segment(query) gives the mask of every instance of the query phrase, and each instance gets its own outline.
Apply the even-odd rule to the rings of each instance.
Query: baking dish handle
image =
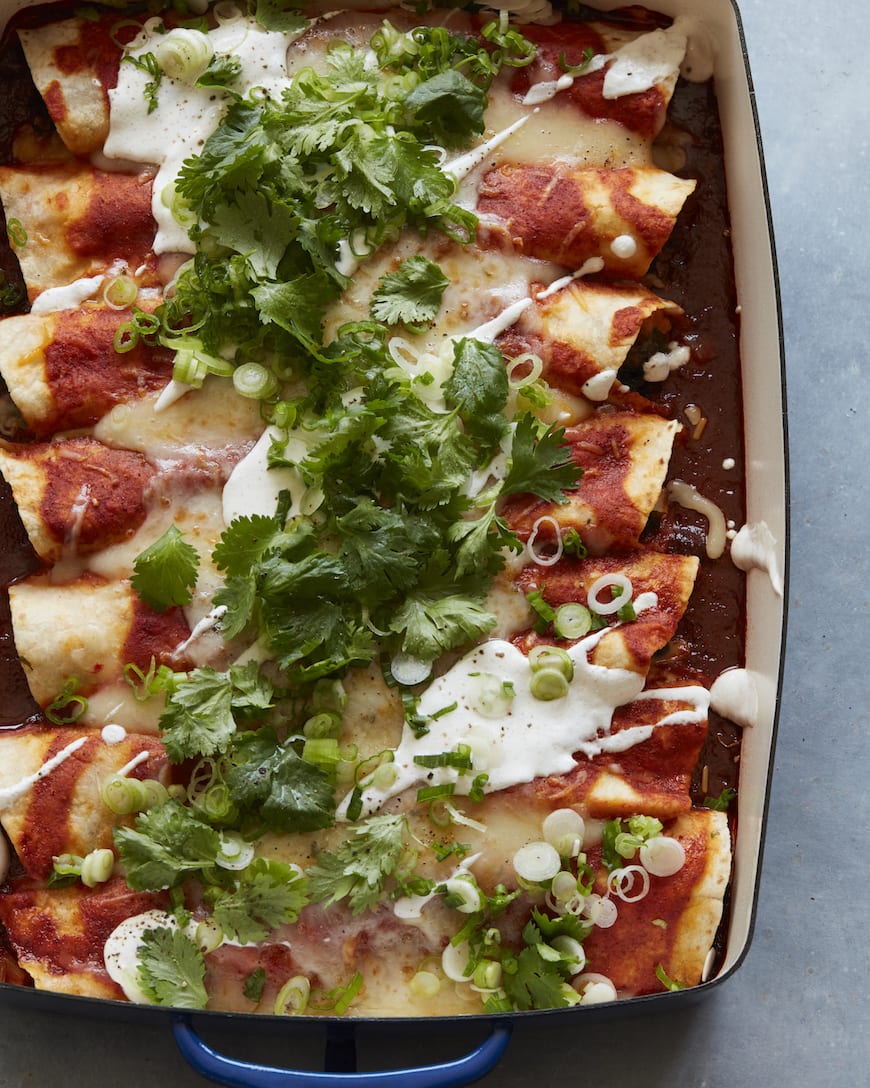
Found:
[[[456,1060],[422,1067],[378,1072],[319,1072],[292,1070],[249,1063],[222,1056],[208,1046],[201,1040],[185,1017],[177,1016],[174,1021],[175,1038],[182,1055],[197,1072],[216,1083],[234,1088],[460,1088],[478,1081],[492,1070],[504,1053],[511,1035],[511,1024],[497,1021],[489,1037],[474,1051]]]

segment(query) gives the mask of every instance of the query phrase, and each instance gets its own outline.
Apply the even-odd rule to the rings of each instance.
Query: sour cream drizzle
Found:
[[[735,565],[743,571],[758,569],[767,573],[775,593],[779,596],[783,595],[783,581],[778,566],[775,540],[767,524],[763,522],[744,525],[733,538],[731,545],[731,558]]]
[[[695,721],[707,714],[709,693],[700,686],[643,691],[644,677],[632,671],[595,665],[588,655],[610,628],[590,634],[567,651],[574,664],[574,674],[565,697],[544,702],[531,694],[529,658],[510,642],[495,638],[476,647],[428,687],[419,700],[419,715],[431,718],[428,733],[418,738],[407,724],[394,757],[395,780],[387,789],[367,788],[362,793],[362,813],[374,813],[390,798],[423,781],[433,785],[452,783],[457,795],[467,795],[477,774],[488,774],[487,793],[543,777],[566,774],[576,766],[574,753],[581,752],[590,758],[603,752],[621,752],[648,738],[658,724]],[[614,709],[631,701],[651,699],[688,702],[689,709],[678,711],[656,723],[610,733]],[[470,747],[473,770],[462,775],[453,767],[428,768],[415,763],[415,757],[454,751],[460,743]],[[481,674],[495,677],[497,682],[512,685],[514,696],[496,718],[481,703]],[[339,805],[339,817],[345,815],[350,795]]]
[[[86,742],[87,737],[81,737],[67,745],[47,761],[35,772],[27,776],[10,786],[0,789],[0,809],[6,808],[28,792],[35,784],[45,778],[83,746]]]

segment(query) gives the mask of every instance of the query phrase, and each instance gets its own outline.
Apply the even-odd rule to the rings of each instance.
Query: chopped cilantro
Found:
[[[162,536],[139,554],[134,561],[134,573],[131,579],[133,587],[146,605],[156,611],[162,612],[173,606],[189,604],[192,598],[192,590],[196,583],[199,556],[195,548],[183,539],[183,533],[173,524]]]
[[[158,90],[163,77],[163,71],[154,53],[147,52],[138,57],[127,54],[123,55],[121,60],[132,65],[152,78],[144,86],[144,93],[148,106],[149,114],[157,108],[158,102]]]
[[[331,826],[334,820],[335,799],[330,777],[319,767],[302,759],[291,745],[279,742],[276,732],[271,726],[264,726],[237,739],[233,755],[233,763],[225,778],[234,800],[250,814],[251,819],[261,821],[267,828],[285,831],[310,831]]]
[[[256,661],[240,666],[234,666],[227,672],[219,672],[208,666],[193,670],[184,681],[176,685],[168,698],[166,708],[160,719],[164,743],[171,759],[176,763],[186,758],[226,751],[237,730],[237,722],[260,716],[271,704],[274,689],[260,672]]]
[[[254,1002],[259,1002],[262,996],[266,980],[266,971],[261,967],[257,967],[248,975],[243,984],[243,993],[245,997]]]
[[[145,931],[138,949],[138,979],[144,993],[154,1004],[191,1009],[203,1009],[208,999],[204,984],[205,966],[203,955],[191,939],[179,930],[166,927],[158,927]]]
[[[443,275],[439,266],[421,254],[404,260],[397,271],[385,274],[379,281],[372,298],[371,311],[373,318],[389,325],[403,323],[413,328],[422,328],[433,321],[441,305],[443,294],[450,281]]]
[[[219,895],[214,904],[213,913],[215,919],[230,938],[244,944],[254,943],[264,940],[271,930],[281,925],[295,922],[307,901],[306,880],[288,865],[258,857],[242,873],[236,887]]]
[[[715,797],[708,796],[704,798],[703,807],[717,811],[727,811],[731,803],[737,797],[737,790],[731,787],[726,787]]]
[[[236,57],[228,55],[215,55],[204,71],[198,77],[195,82],[195,86],[202,87],[226,89],[228,85],[234,82],[241,73],[242,68],[241,61]]]
[[[219,834],[206,823],[202,821],[188,808],[173,800],[169,800],[138,816],[134,828],[122,826],[114,829],[114,840],[122,863],[126,868],[128,885],[135,890],[156,890],[176,886],[187,876],[214,865],[220,846]]]
[[[405,848],[406,817],[399,815],[372,816],[362,824],[349,829],[349,834],[335,853],[324,851],[320,853],[315,864],[307,872],[312,899],[330,904],[346,899],[353,913],[358,914],[374,906],[382,895],[387,879],[396,871]]]

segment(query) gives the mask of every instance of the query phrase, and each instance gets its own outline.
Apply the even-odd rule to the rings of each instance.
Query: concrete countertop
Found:
[[[518,1026],[504,1060],[482,1083],[488,1088],[587,1084],[625,1088],[678,1085],[684,1088],[738,1088],[755,1085],[843,1088],[866,1084],[870,1062],[870,952],[863,831],[870,823],[870,794],[865,777],[870,767],[870,669],[866,637],[870,624],[867,469],[870,458],[867,267],[870,250],[870,186],[867,181],[870,108],[866,85],[870,6],[865,0],[841,0],[835,7],[810,0],[744,0],[740,4],[760,115],[778,252],[786,343],[791,458],[792,558],[788,652],[765,857],[754,939],[742,967],[702,999],[669,1012],[586,1023],[583,1027]],[[185,1065],[165,1023],[144,1025],[0,1006],[0,1087],[60,1085],[195,1088],[206,1083]],[[317,1039],[267,1038],[222,1028],[208,1039],[234,1056],[298,1068],[319,1068]],[[417,1040],[364,1031],[360,1037],[361,1068],[377,1068],[382,1054],[392,1063],[428,1061]],[[468,1039],[468,1049],[483,1039],[483,1030]],[[462,1039],[443,1058],[460,1054]]]

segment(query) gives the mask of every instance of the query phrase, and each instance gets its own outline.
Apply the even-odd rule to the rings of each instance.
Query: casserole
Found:
[[[772,584],[754,572],[750,578],[750,596],[747,659],[752,672],[756,673],[760,708],[758,720],[744,739],[744,761],[741,770],[741,798],[733,910],[740,909],[736,926],[733,917],[721,978],[738,962],[748,938],[756,868],[741,869],[743,846],[750,862],[759,860],[764,788],[773,730],[778,657],[771,656],[770,647],[779,645],[782,604]],[[776,310],[770,255],[750,251],[747,247],[757,241],[764,218],[764,204],[755,147],[748,153],[744,140],[728,153],[730,178],[750,176],[758,203],[749,207],[745,221],[734,213],[735,252],[738,288],[741,300],[744,357],[760,358],[778,359],[776,333],[764,319]],[[753,367],[744,371],[749,452],[748,521],[755,524],[766,523],[776,541],[784,542],[785,517],[781,491],[782,439],[766,424],[779,396],[779,374],[770,375],[773,368]],[[720,54],[723,75],[717,81],[725,129],[750,119],[748,100],[744,102],[738,38],[731,13],[720,10],[721,5],[703,14],[727,44]],[[737,193],[732,182],[731,201],[743,199],[743,184]],[[753,751],[762,755],[761,763],[746,764]],[[758,428],[759,445],[754,445],[753,426]],[[771,273],[769,280],[765,274],[759,281],[759,268]],[[764,607],[756,610],[755,596]],[[744,807],[743,796],[748,796],[748,808]],[[752,808],[755,797],[760,807]],[[503,1030],[496,1037],[503,1041]]]

